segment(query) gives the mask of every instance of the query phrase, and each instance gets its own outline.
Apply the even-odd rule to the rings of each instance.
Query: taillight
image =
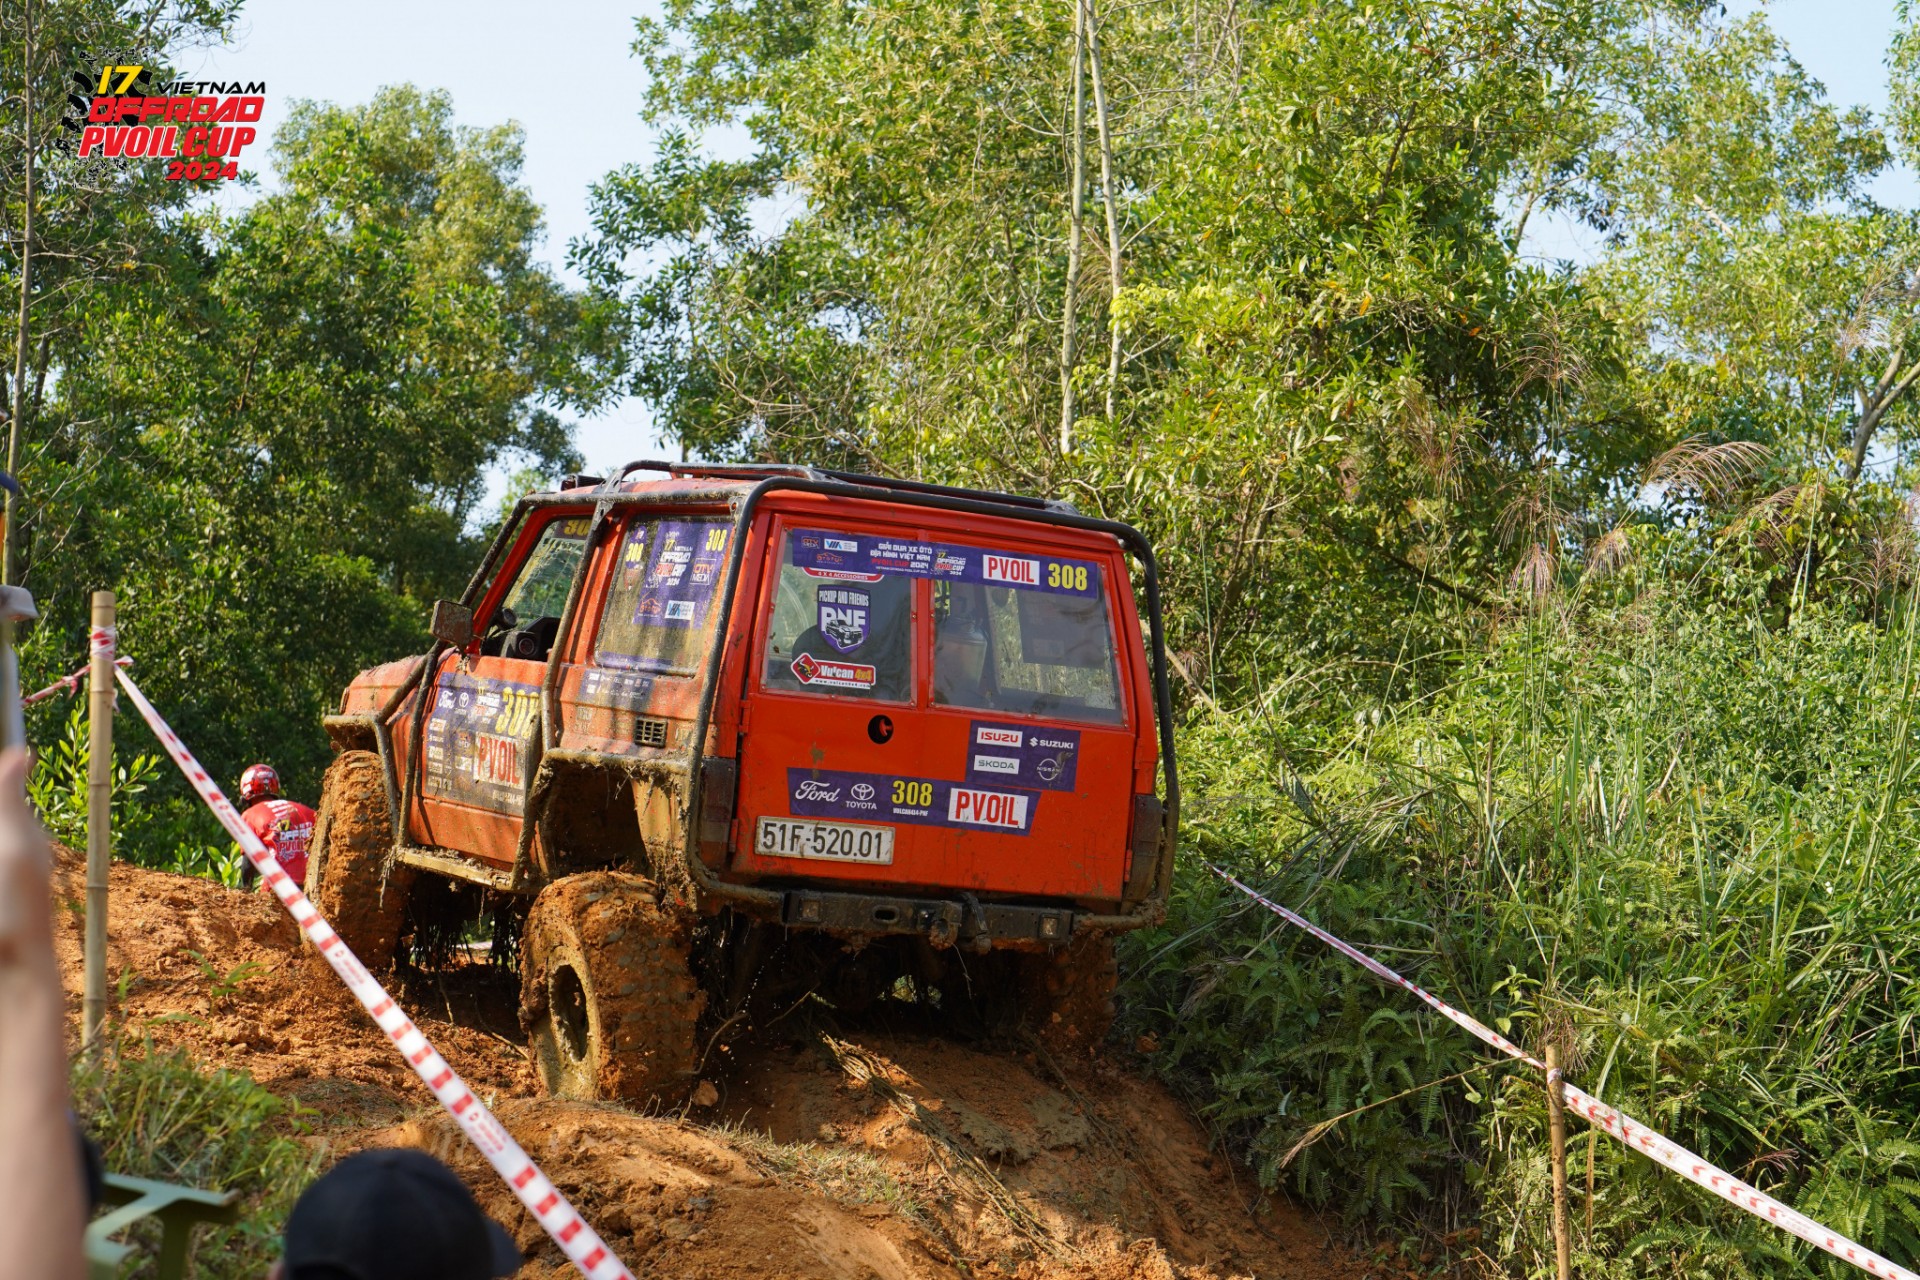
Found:
[[[1155,794],[1141,794],[1134,797],[1130,847],[1130,863],[1124,890],[1124,900],[1130,903],[1138,902],[1148,897],[1155,887],[1164,835],[1164,807]]]
[[[708,757],[702,763],[701,790],[698,809],[700,858],[707,866],[718,868],[724,864],[736,796],[737,762],[732,758]]]

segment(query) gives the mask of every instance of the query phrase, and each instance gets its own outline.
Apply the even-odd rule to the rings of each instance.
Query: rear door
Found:
[[[1024,527],[997,538],[930,527],[886,529],[783,515],[774,527],[755,643],[761,660],[751,678],[733,870],[757,875],[855,880],[899,886],[1117,900],[1124,876],[1135,745],[1108,593],[1118,554],[1048,552]],[[901,601],[908,602],[906,655],[899,654]]]

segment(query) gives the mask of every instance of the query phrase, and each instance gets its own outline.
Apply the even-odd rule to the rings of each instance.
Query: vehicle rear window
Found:
[[[704,660],[733,530],[731,519],[722,516],[665,519],[634,518],[625,531],[596,646],[596,665],[674,675],[693,675]]]
[[[826,562],[809,553],[804,564],[795,563],[800,534],[783,539],[784,549],[771,612],[763,682],[765,687],[843,697],[903,702],[911,700],[911,577],[835,567],[829,549]],[[808,531],[816,541],[853,541],[850,537],[825,531]]]
[[[937,581],[934,588],[934,700],[937,705],[996,710],[1060,719],[1110,723],[1122,720],[1116,659],[1101,566],[1097,562],[1005,555],[981,551],[990,578],[996,561],[1012,568],[1013,586],[984,581]]]

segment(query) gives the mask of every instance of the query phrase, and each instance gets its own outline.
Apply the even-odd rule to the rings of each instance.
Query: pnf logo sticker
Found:
[[[840,652],[846,653],[858,648],[868,639],[870,627],[871,601],[869,592],[858,587],[823,587],[817,588],[818,627],[826,641]]]

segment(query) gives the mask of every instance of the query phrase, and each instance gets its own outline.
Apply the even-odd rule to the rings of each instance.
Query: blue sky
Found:
[[[299,98],[362,102],[383,85],[405,82],[450,91],[459,121],[477,126],[517,120],[527,133],[525,182],[547,211],[546,259],[563,269],[566,242],[588,229],[588,187],[617,165],[650,159],[654,137],[635,115],[642,82],[630,50],[634,16],[656,6],[631,0],[550,0],[538,5],[479,0],[459,4],[408,0],[250,0],[230,46],[189,53],[181,62],[189,78],[266,80],[268,87],[267,129],[284,119],[286,103]],[[1884,55],[1894,18],[1893,0],[1783,0],[1765,7],[1797,56],[1839,102],[1886,107]],[[659,452],[644,405],[628,399],[579,424],[578,442],[591,467],[604,467]],[[1920,180],[1905,170],[1885,178],[1875,192],[1888,203],[1920,204]],[[1584,256],[1577,231],[1564,231],[1569,241],[1539,245],[1550,252]],[[1731,4],[1735,15],[1753,11],[1751,0]]]

